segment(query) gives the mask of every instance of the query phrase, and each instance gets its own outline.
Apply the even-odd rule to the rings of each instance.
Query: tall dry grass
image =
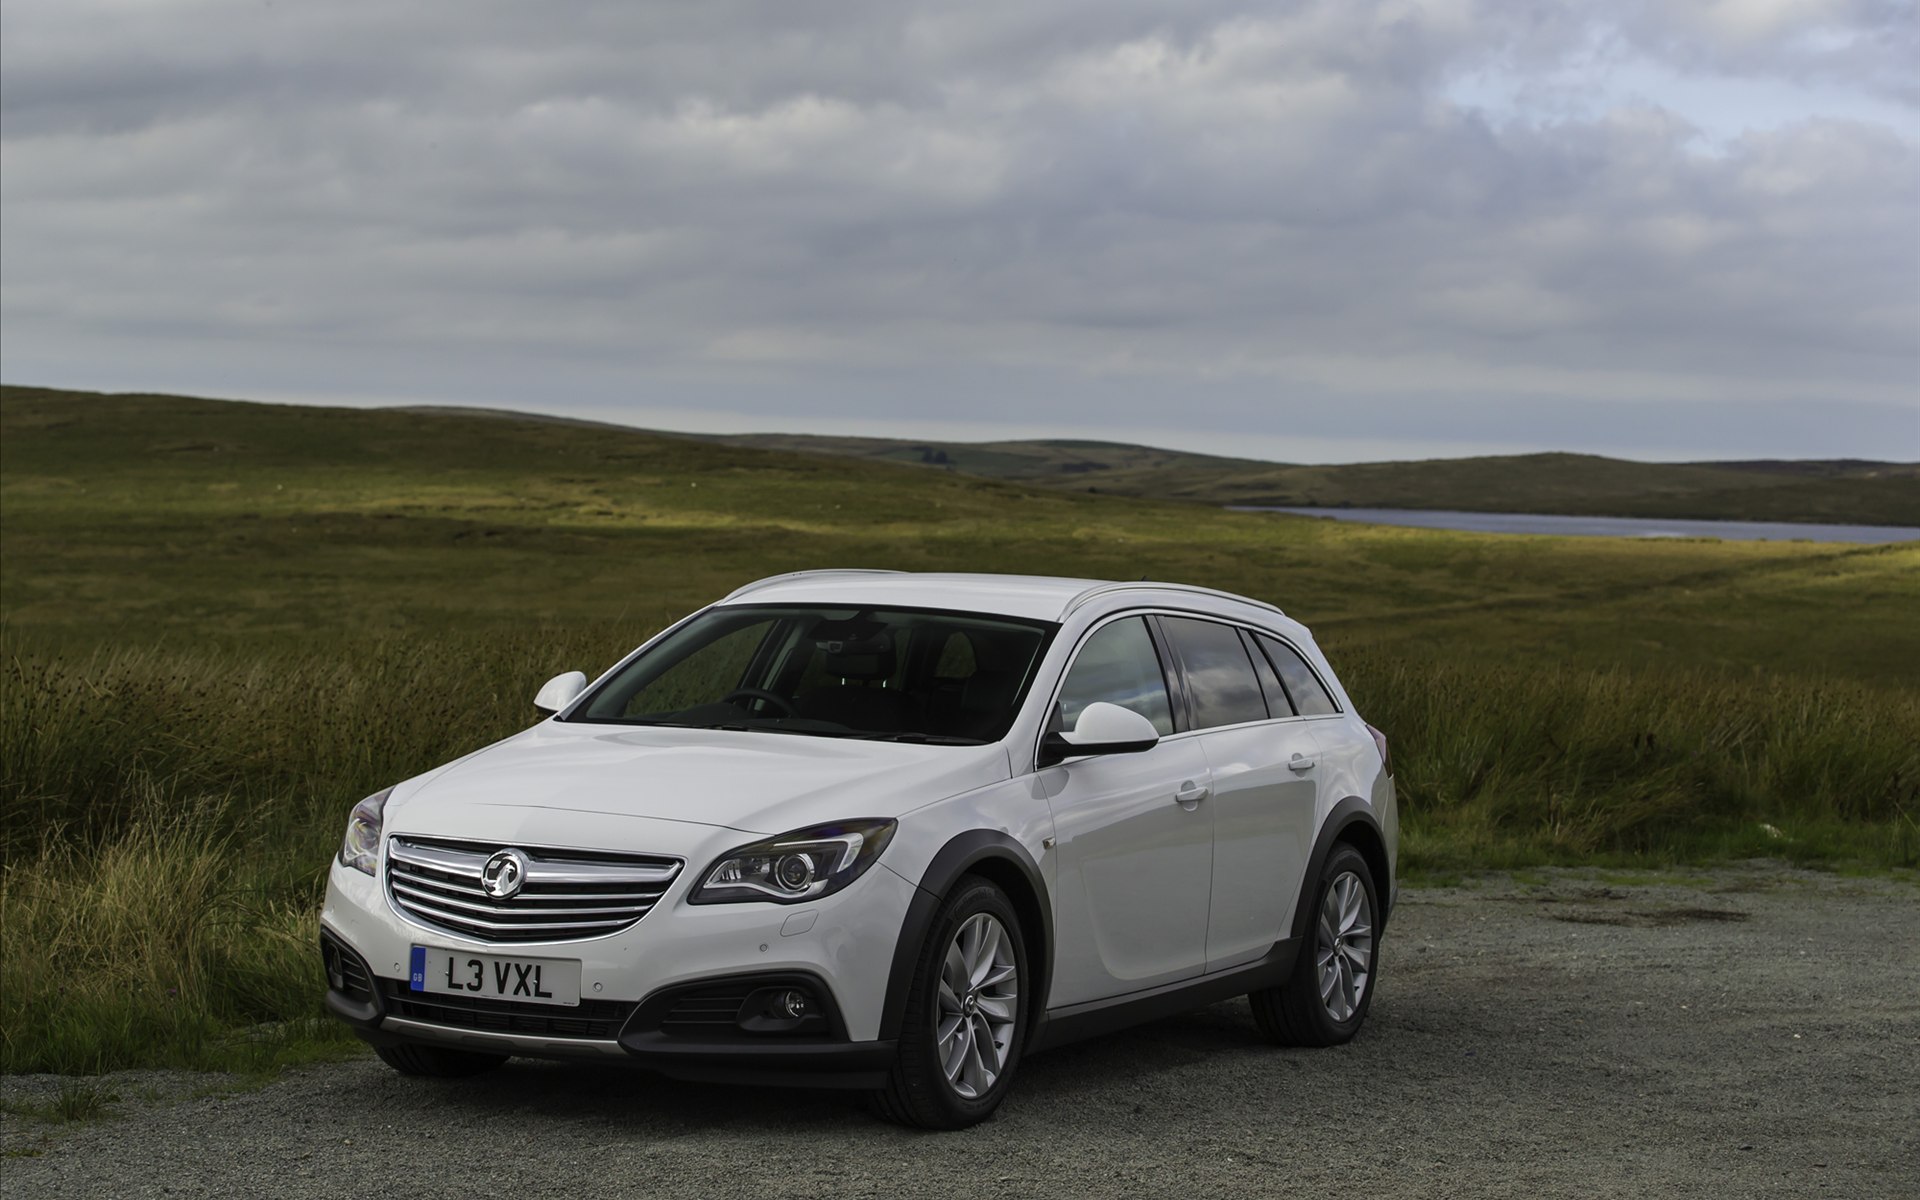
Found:
[[[95,847],[53,843],[0,874],[0,957],[7,967],[0,999],[0,1069],[90,1073],[137,1063],[230,1068],[271,1061],[290,1048],[298,1056],[339,1037],[315,1018],[313,978],[314,910],[306,900],[261,885],[260,868],[272,876],[285,868],[262,855],[236,855],[229,805],[221,796],[182,797],[149,787],[118,833]]]
[[[1562,669],[1471,662],[1389,659],[1361,654],[1344,668],[1358,708],[1393,737],[1398,787],[1416,865],[1452,867],[1610,858],[1680,862],[1752,853],[1913,867],[1920,852],[1920,693],[1851,682],[1774,676],[1736,678],[1701,670]]]

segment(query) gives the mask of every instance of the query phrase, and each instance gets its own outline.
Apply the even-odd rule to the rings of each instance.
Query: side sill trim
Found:
[[[1289,977],[1301,942],[1290,938],[1276,942],[1268,954],[1252,963],[1215,974],[1178,982],[1142,992],[1046,1011],[1028,1041],[1027,1052],[1037,1052],[1182,1013],[1243,994],[1281,984]]]

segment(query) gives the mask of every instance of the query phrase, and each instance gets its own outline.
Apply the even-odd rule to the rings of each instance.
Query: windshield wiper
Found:
[[[960,745],[981,745],[986,743],[980,739],[946,735],[930,734],[922,732],[900,732],[898,733],[868,733],[849,735],[858,740],[874,740],[921,744]]]
[[[818,737],[860,737],[864,735],[825,730],[797,728],[776,724],[750,724],[738,722],[704,723],[651,721],[638,723],[659,726],[689,729],[763,733]]]
[[[776,724],[750,724],[737,722],[705,723],[653,720],[624,720],[619,723],[630,725],[737,732],[758,732],[858,740],[888,741],[917,744],[960,745],[986,745],[981,739],[912,731],[902,732],[868,732],[795,728]]]

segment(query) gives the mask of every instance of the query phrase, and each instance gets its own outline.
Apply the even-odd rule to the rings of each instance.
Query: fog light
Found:
[[[339,951],[329,943],[323,943],[323,958],[326,976],[331,987],[337,991],[344,991],[346,986]]]
[[[828,1007],[811,989],[800,985],[779,984],[754,991],[740,1007],[737,1026],[746,1033],[765,1035],[821,1034],[829,1031]]]

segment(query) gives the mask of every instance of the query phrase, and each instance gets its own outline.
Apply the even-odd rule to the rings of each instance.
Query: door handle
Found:
[[[1316,758],[1308,757],[1294,753],[1288,763],[1289,769],[1297,773],[1301,773],[1312,769],[1316,764]]]
[[[1183,783],[1181,787],[1175,794],[1175,801],[1183,806],[1195,804],[1208,798],[1211,788],[1203,784],[1195,784],[1189,781]]]

